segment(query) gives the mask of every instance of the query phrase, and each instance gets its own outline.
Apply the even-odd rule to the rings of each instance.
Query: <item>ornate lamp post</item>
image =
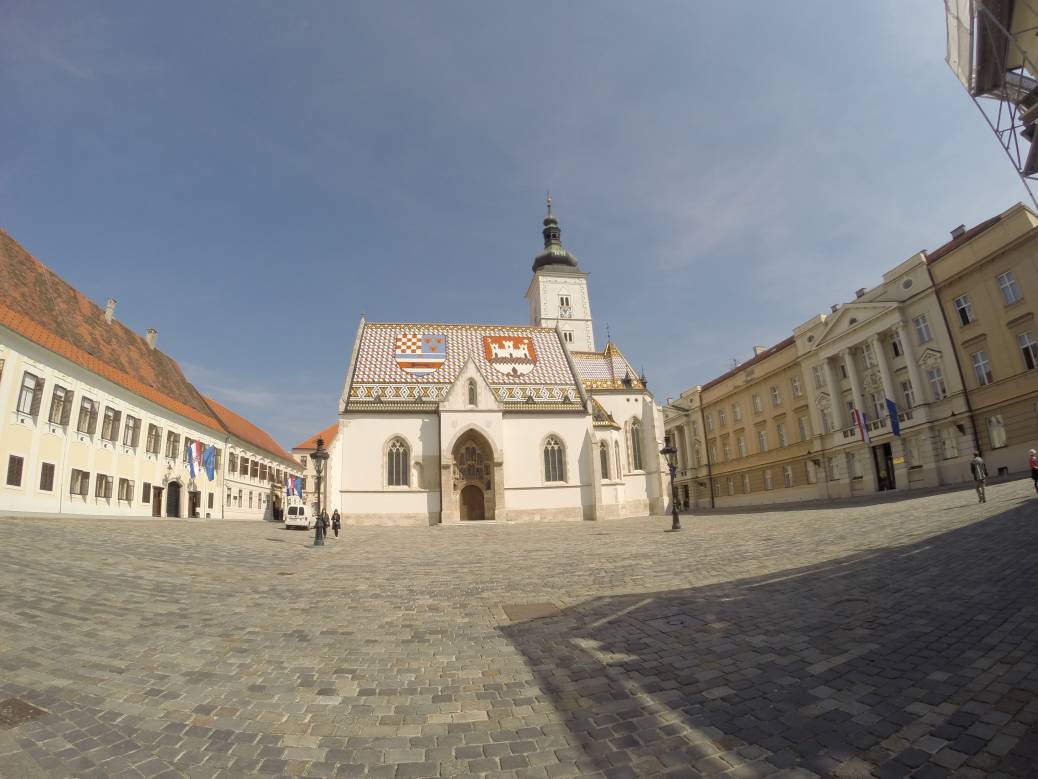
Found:
[[[321,484],[323,468],[326,460],[329,458],[329,453],[324,448],[324,443],[323,438],[318,438],[315,450],[311,455],[316,475],[317,507],[317,515],[315,527],[315,533],[314,546],[319,546],[324,545],[324,526],[321,517],[322,513],[321,508],[321,497],[322,493]]]
[[[672,446],[668,445],[660,450],[660,454],[666,458],[669,467],[671,488],[672,506],[672,531],[680,530],[681,528],[677,505],[677,491],[674,480],[677,468],[677,450]]]

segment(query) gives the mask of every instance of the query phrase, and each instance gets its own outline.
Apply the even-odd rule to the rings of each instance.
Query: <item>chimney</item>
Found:
[[[755,357],[761,354],[766,351],[766,347],[758,345],[753,347],[753,352]]]
[[[145,339],[147,344],[151,349],[155,348],[157,337],[157,331],[153,328],[147,329]]]
[[[113,298],[109,298],[107,301],[105,311],[105,318],[107,323],[111,324],[114,318],[114,313],[117,302],[117,300]]]
[[[832,304],[831,307],[831,313],[835,313],[837,312],[839,308],[839,304]]]
[[[855,298],[859,298],[863,297],[866,291],[866,288],[859,288],[855,293]]]
[[[966,233],[966,229],[964,224],[961,224],[955,228],[951,230],[951,235],[953,239],[959,238]]]

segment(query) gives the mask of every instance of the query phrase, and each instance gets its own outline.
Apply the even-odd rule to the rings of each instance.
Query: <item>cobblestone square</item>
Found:
[[[313,549],[312,536],[267,523],[53,518],[0,520],[0,701],[22,701],[44,712],[0,729],[0,776],[25,777],[462,776],[566,777],[986,777],[1038,775],[1038,501],[1028,480],[990,486],[985,505],[966,489],[887,502],[684,517],[682,532],[668,534],[669,517],[584,523],[351,529]]]

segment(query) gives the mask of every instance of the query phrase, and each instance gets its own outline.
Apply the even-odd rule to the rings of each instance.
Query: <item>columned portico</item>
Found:
[[[832,423],[834,427],[830,432],[835,432],[848,426],[845,420],[845,412],[840,384],[836,380],[831,357],[823,357],[822,362],[823,370],[830,395]]]
[[[915,350],[905,326],[904,322],[899,322],[895,327],[905,358],[910,380],[917,405],[923,401],[925,388]]]
[[[863,401],[862,391],[862,387],[854,355],[853,349],[849,347],[841,350],[841,357],[843,358],[852,392],[852,404],[853,408],[857,409],[860,415],[865,408]],[[853,417],[848,420],[848,426],[853,426],[854,422]]]

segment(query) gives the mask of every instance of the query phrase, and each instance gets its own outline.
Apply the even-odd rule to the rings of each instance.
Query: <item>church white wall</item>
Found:
[[[439,521],[439,422],[435,414],[365,414],[346,415],[340,422],[339,446],[328,462],[334,463],[339,485],[338,505],[344,524],[431,524]],[[410,484],[406,486],[388,486],[386,453],[391,441],[397,437],[403,439],[409,447],[411,468]]]
[[[623,489],[603,487],[602,500],[605,505],[616,502],[617,509],[603,508],[603,515],[631,516],[662,512],[665,498],[664,490],[670,488],[664,482],[663,466],[659,452],[663,445],[663,431],[662,414],[649,395],[642,392],[610,392],[606,393],[593,393],[594,397],[622,428],[617,434],[620,442]],[[632,466],[630,434],[631,423],[636,418],[641,424],[642,470],[635,470]]]

